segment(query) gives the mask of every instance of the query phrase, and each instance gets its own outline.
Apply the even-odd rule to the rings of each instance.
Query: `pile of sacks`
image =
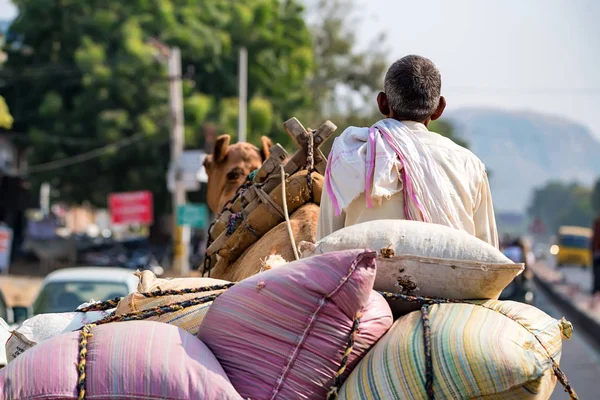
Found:
[[[145,310],[155,310],[173,303],[218,294],[216,300],[137,321],[102,324],[90,329],[91,336],[82,342],[81,332],[65,332],[39,342],[19,355],[0,371],[0,392],[5,399],[76,399],[83,395],[95,399],[134,398],[202,399],[395,399],[452,398],[547,399],[557,384],[552,365],[560,359],[563,337],[571,335],[569,323],[555,320],[534,307],[519,303],[493,300],[524,267],[511,262],[496,249],[468,235],[442,226],[406,221],[377,221],[343,229],[312,245],[304,244],[304,258],[269,270],[246,279],[225,290],[221,286],[227,282],[204,278],[163,280],[145,271],[140,277],[140,291],[122,299],[110,315],[130,316]],[[142,293],[210,286],[219,290],[148,298]],[[426,320],[419,309],[424,300],[413,296],[428,296],[480,300],[458,303],[438,301],[428,307]]]

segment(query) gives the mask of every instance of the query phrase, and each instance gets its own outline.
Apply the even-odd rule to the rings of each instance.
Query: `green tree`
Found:
[[[332,116],[352,117],[357,114],[361,117],[369,117],[374,111],[374,94],[382,88],[383,76],[388,66],[384,34],[379,34],[366,49],[358,49],[354,27],[363,21],[356,3],[350,0],[318,0],[312,13],[311,31],[313,35],[313,49],[316,67],[308,82],[308,90],[313,106],[301,117],[314,127]],[[346,127],[340,124],[341,129]]]
[[[382,89],[384,75],[390,63],[386,46],[386,38],[383,32],[377,34],[365,49],[358,50],[354,26],[365,22],[355,1],[347,0],[318,0],[315,5],[311,27],[316,68],[314,74],[309,81],[308,88],[314,106],[301,115],[302,119],[315,128],[328,118],[338,126],[337,137],[349,126],[370,126],[382,117],[376,106],[376,94]],[[433,122],[431,129],[450,138],[461,145],[467,147],[467,143],[456,137],[452,124],[447,120]],[[322,147],[325,152],[329,151],[334,139],[332,138]]]
[[[592,191],[588,188],[575,183],[569,184],[561,182],[552,182],[542,187],[535,190],[531,204],[527,212],[531,218],[538,218],[542,220],[548,228],[550,232],[555,232],[561,225],[589,226],[594,216],[592,205]]]
[[[304,23],[302,7],[294,0],[201,1],[197,0],[131,0],[107,3],[99,0],[14,0],[20,14],[10,28],[5,47],[8,59],[0,73],[3,84],[0,94],[6,98],[15,118],[15,130],[27,133],[22,137],[32,146],[31,165],[41,165],[31,177],[36,182],[49,181],[59,190],[62,199],[77,202],[88,200],[97,205],[105,205],[107,194],[112,191],[148,189],[155,193],[158,210],[168,204],[165,179],[169,155],[168,83],[164,63],[159,60],[157,50],[148,41],[153,37],[181,49],[184,73],[195,72],[184,80],[185,135],[187,147],[199,147],[203,141],[200,127],[203,122],[223,122],[222,130],[232,130],[230,112],[237,112],[237,56],[240,46],[247,46],[249,55],[249,110],[251,137],[277,132],[284,141],[288,138],[280,127],[281,121],[311,101],[302,88],[313,67],[310,33]],[[80,155],[109,144],[100,156],[66,168],[52,169],[46,163]]]
[[[591,199],[592,207],[593,211],[597,214],[600,214],[600,179],[598,179],[595,184],[592,193]]]

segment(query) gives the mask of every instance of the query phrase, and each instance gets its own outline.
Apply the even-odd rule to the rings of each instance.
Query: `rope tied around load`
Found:
[[[426,378],[425,385],[428,400],[434,400],[434,393],[433,389],[434,375],[431,351],[431,332],[429,316],[429,309],[431,305],[448,304],[469,304],[478,306],[500,313],[500,312],[477,302],[472,300],[465,300],[449,299],[426,296],[416,296],[380,291],[377,292],[387,299],[423,304],[420,311],[424,332],[425,373]],[[532,334],[546,352],[548,359],[552,362],[553,371],[555,375],[567,394],[569,394],[571,400],[578,400],[579,398],[566,376],[548,350],[544,345],[540,338],[529,329],[518,321],[502,313],[501,314],[517,323]],[[563,330],[562,325],[564,322],[559,321],[559,329]]]
[[[288,211],[287,203],[286,184],[286,174],[283,165],[280,166],[281,179],[283,210],[287,229],[294,256],[296,260],[300,259],[297,247],[295,241]]]
[[[310,130],[312,131],[307,132],[308,139],[307,150],[307,161],[306,165],[307,173],[307,184],[309,192],[310,197],[310,201],[314,203],[313,184],[313,177],[312,175],[315,170],[314,163],[314,131]]]
[[[162,306],[158,306],[151,309],[138,311],[121,315],[112,315],[98,321],[85,325],[80,329],[79,350],[77,367],[78,373],[78,400],[85,400],[86,396],[86,381],[87,351],[88,339],[92,336],[91,330],[99,325],[115,322],[121,322],[141,320],[163,315],[168,313],[182,310],[191,307],[211,302],[217,298],[223,293],[217,293],[197,298],[191,299]],[[159,290],[151,292],[141,293],[143,296],[151,298],[172,295],[176,295],[225,290],[234,285],[234,283],[228,284],[214,285],[196,288],[190,288],[174,290]],[[112,301],[102,302],[106,306],[110,305]]]
[[[210,247],[214,240],[210,234],[214,227],[217,222],[224,212],[230,210],[231,207],[239,197],[244,195],[245,191],[254,184],[254,179],[259,171],[259,169],[255,169],[247,176],[245,181],[236,191],[233,197],[226,202],[221,209],[221,210],[213,221],[208,228],[208,235],[206,248]],[[202,273],[203,277],[206,273],[209,278],[212,267],[211,256],[205,254],[203,265]],[[229,233],[229,224],[227,229]],[[233,232],[227,234],[231,235]]]
[[[259,169],[257,169],[253,170],[248,176],[247,179],[251,181],[254,181],[254,179],[259,171]]]
[[[342,360],[334,378],[333,384],[329,391],[327,395],[327,400],[333,400],[337,399],[339,395],[339,391],[343,383],[343,375],[346,369],[348,363],[348,359],[353,350],[356,338],[359,328],[361,316],[361,312],[359,312],[355,318],[353,324],[347,346],[343,354]]]
[[[228,289],[234,285],[234,283],[228,283],[226,284],[214,285],[196,288],[173,289],[163,290],[159,289],[151,292],[139,292],[140,295],[149,298],[153,298],[171,295],[181,295],[223,290]],[[104,311],[116,308],[118,304],[124,297],[118,297],[113,299],[95,303],[85,307],[74,310],[77,312]]]
[[[77,366],[78,370],[78,380],[77,384],[78,390],[78,400],[84,400],[86,397],[86,379],[87,345],[88,339],[93,335],[89,332],[96,324],[89,324],[84,326],[82,330],[80,335],[79,350],[79,361]]]
[[[78,388],[79,400],[86,400],[86,368],[88,339],[92,336],[91,329],[102,324],[146,319],[213,301],[223,293],[218,293],[198,298],[190,299],[151,309],[116,316],[114,315],[84,326],[80,331],[78,368]],[[440,304],[473,304],[496,312],[500,312],[477,302],[468,300],[447,299],[427,296],[415,296],[389,292],[377,291],[387,299],[423,304],[420,310],[423,329],[426,377],[425,386],[428,400],[434,400],[434,374],[431,350],[431,329],[429,315],[429,309],[431,305]],[[334,377],[333,383],[327,395],[327,400],[336,400],[339,396],[339,391],[343,383],[343,375],[347,367],[348,358],[353,350],[360,323],[361,313],[358,313],[354,320],[346,347],[342,355],[342,359]],[[225,290],[233,287],[236,283],[230,283],[194,288],[159,290],[141,293],[144,297],[153,298],[171,295],[180,295]],[[579,399],[566,376],[539,338],[526,327],[511,318],[534,336],[547,353],[548,358],[552,363],[554,374],[572,400]],[[113,308],[116,300],[117,304],[122,298],[118,298],[94,304],[76,311],[83,312],[105,310]],[[561,324],[566,324],[561,319]]]
[[[230,217],[229,216],[229,220],[226,231],[228,236],[232,235],[237,227],[237,222],[243,217],[238,213],[232,213]]]

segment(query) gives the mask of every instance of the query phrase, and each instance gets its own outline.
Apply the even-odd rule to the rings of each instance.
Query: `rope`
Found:
[[[235,283],[226,283],[228,284],[213,285],[195,288],[174,289],[162,290],[158,290],[150,292],[141,292],[140,294],[148,298],[152,298],[165,296],[176,295],[180,295],[198,293],[214,291],[222,290],[226,290],[235,285]]]
[[[421,316],[423,327],[424,342],[425,354],[426,376],[426,384],[425,386],[428,400],[434,400],[433,382],[434,378],[433,373],[433,364],[431,350],[431,330],[429,318],[429,308],[430,306],[426,304],[422,306],[421,311]]]
[[[229,219],[226,231],[227,236],[231,236],[235,231],[237,227],[237,224],[238,220],[242,218],[241,213],[232,213]]]
[[[165,290],[158,290],[150,292],[141,292],[139,293],[145,297],[150,298],[173,295],[181,295],[206,292],[212,291],[225,290],[233,286],[235,283],[227,283],[229,284],[213,285],[196,288],[173,289]],[[117,307],[119,302],[124,298],[122,296],[114,299],[108,300],[101,302],[95,303],[89,306],[75,310],[77,312],[104,311],[112,309]]]
[[[88,324],[81,329],[79,343],[79,352],[77,368],[78,370],[78,389],[79,393],[78,400],[85,400],[86,396],[86,375],[87,349],[88,339],[92,336],[91,329],[99,325],[115,322],[121,322],[137,320],[141,320],[165,314],[170,312],[179,311],[189,307],[202,304],[213,301],[221,295],[219,293],[175,303],[169,305],[156,307],[152,309],[148,310],[134,312],[122,315],[115,315],[107,317],[94,323]],[[169,291],[159,291],[165,293]],[[196,288],[199,290],[204,288]]]
[[[553,370],[556,377],[563,387],[566,393],[569,394],[571,400],[577,400],[578,396],[572,387],[566,376],[563,372],[559,367],[557,363],[553,360]]]
[[[255,170],[251,172],[248,176],[248,180],[253,181],[254,181],[254,179],[259,171],[259,169],[255,169]]]
[[[432,362],[430,362],[431,354],[430,344],[431,342],[431,334],[429,322],[429,305],[438,304],[470,304],[482,307],[497,312],[498,311],[472,301],[466,300],[449,299],[425,296],[413,296],[396,293],[378,291],[378,293],[389,299],[424,304],[421,310],[421,317],[424,329],[424,342],[426,362],[425,369],[426,382],[425,383],[428,400],[433,400],[433,371]],[[520,323],[520,325],[534,336],[547,353],[547,357],[552,363],[554,373],[558,380],[569,395],[571,400],[578,400],[579,398],[566,376],[557,363],[543,344],[541,340],[526,327]]]
[[[86,398],[86,376],[87,346],[88,340],[92,335],[90,332],[95,325],[93,324],[89,324],[84,326],[81,332],[80,337],[79,345],[78,366],[78,381],[77,385],[79,394],[78,399],[83,400]]]
[[[212,263],[211,258],[212,257],[207,254],[205,254],[205,258],[204,258],[202,275],[203,277],[206,273],[209,278],[210,276],[210,272],[212,268]],[[209,242],[208,240],[207,243]]]
[[[314,171],[314,131],[310,131],[312,132],[308,132],[307,158],[307,184],[309,191],[311,202],[314,202],[313,187],[313,179],[312,175]]]
[[[159,306],[152,309],[134,312],[122,315],[112,315],[83,327],[80,334],[78,364],[77,363],[79,400],[84,400],[86,395],[86,367],[88,339],[92,336],[91,329],[102,324],[146,319],[213,301],[222,293],[218,293],[199,298],[191,299],[163,306]],[[428,400],[434,400],[434,392],[433,388],[434,374],[431,350],[431,329],[429,317],[429,306],[435,304],[470,304],[475,305],[498,312],[498,311],[472,301],[423,296],[413,296],[396,293],[378,291],[387,299],[424,304],[421,308],[421,318],[423,326],[425,361],[425,388]],[[338,398],[343,376],[346,369],[349,356],[352,352],[361,317],[360,312],[354,320],[348,343],[343,355],[340,366],[334,378],[333,384],[327,396],[327,400],[334,400]],[[151,298],[172,295],[190,294],[221,290],[225,290],[235,285],[234,283],[173,290],[160,290],[140,293],[146,297]],[[572,387],[568,379],[538,337],[534,336],[546,351],[548,356],[552,363],[554,374],[572,400],[579,400],[578,396]],[[100,302],[78,310],[82,312],[103,310],[113,308],[120,298]],[[284,200],[284,207],[291,239],[296,251],[288,215],[286,202]],[[283,195],[285,200],[285,174],[282,167],[283,188]],[[525,326],[521,325],[530,332]]]
[[[94,311],[103,311],[112,309],[116,308],[122,297],[119,297],[112,299],[101,302],[98,302],[82,308],[75,310],[77,312],[82,312],[84,313]]]
[[[334,378],[333,384],[330,390],[327,395],[327,400],[336,400],[339,395],[339,391],[343,383],[343,375],[346,369],[348,363],[348,359],[352,352],[354,346],[360,323],[361,313],[359,312],[353,322],[353,325],[350,334],[349,340],[343,355],[342,360]]]
[[[224,204],[221,210],[214,220],[210,225],[208,229],[208,235],[206,248],[209,248],[215,238],[212,239],[211,232],[214,226],[224,212],[229,209],[232,204],[239,198],[240,194],[253,184],[253,180],[257,174],[259,170],[257,169],[249,174],[246,178],[246,180],[236,191],[233,197]],[[206,253],[204,258],[202,275],[208,274],[206,275],[210,278],[210,272],[212,268],[211,256]]]
[[[284,166],[280,164],[282,187],[282,191],[283,209],[286,222],[287,228],[295,259],[298,260],[300,259],[296,245],[289,216],[287,204],[286,185],[286,176]]]

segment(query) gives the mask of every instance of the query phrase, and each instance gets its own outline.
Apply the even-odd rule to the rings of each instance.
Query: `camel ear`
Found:
[[[204,160],[203,165],[207,173],[211,173],[210,172],[212,169],[214,163],[213,162],[213,155],[211,154],[207,155],[206,155]]]
[[[271,139],[266,136],[262,136],[261,139],[261,146],[260,151],[262,159],[262,161],[265,161],[270,155],[270,150],[273,146],[273,143]]]
[[[220,135],[216,140],[213,151],[213,156],[211,161],[213,161],[218,164],[222,162],[226,159],[231,138],[229,135]]]

